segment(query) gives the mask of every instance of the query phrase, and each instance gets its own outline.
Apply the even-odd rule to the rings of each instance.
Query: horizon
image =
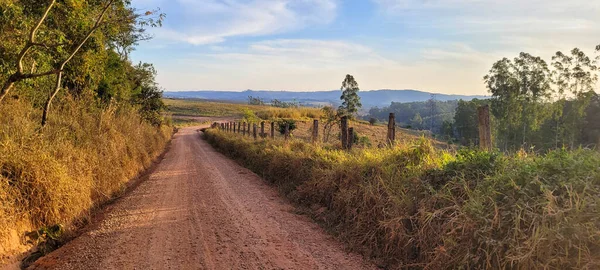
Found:
[[[211,89],[218,91],[253,89],[300,91],[326,91],[340,86],[345,74],[352,74],[363,89],[413,89],[444,94],[477,95],[488,95],[483,79],[494,62],[505,57],[512,59],[522,52],[527,52],[549,61],[556,51],[568,52],[576,46],[591,55],[600,35],[600,3],[592,1],[531,0],[527,1],[509,0],[500,3],[490,0],[372,0],[352,1],[330,0],[217,0],[199,1],[133,0],[133,5],[141,10],[151,10],[160,7],[167,17],[162,28],[148,29],[156,37],[150,42],[142,42],[131,55],[134,62],[146,61],[154,64],[158,72],[157,81],[166,91],[182,91],[188,89]]]
[[[340,89],[324,90],[301,90],[297,91],[283,90],[269,90],[257,89],[235,90],[216,90],[204,89],[202,90],[177,90],[173,91],[169,90],[165,90],[164,92],[174,93],[183,92],[233,92],[237,93],[250,92],[278,92],[301,93],[324,92],[332,92],[341,91]],[[481,94],[467,94],[445,93],[433,92],[425,91],[414,89],[371,89],[365,90],[361,89],[358,93],[364,92],[387,91],[411,91],[424,93],[436,95],[446,95],[469,96],[482,96],[489,97],[492,95],[486,94],[487,95]]]

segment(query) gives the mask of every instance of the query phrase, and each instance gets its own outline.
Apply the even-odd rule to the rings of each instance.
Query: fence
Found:
[[[262,139],[276,139],[276,122],[270,121],[269,134],[265,130],[269,125],[265,125],[265,121],[258,123],[249,123],[240,121],[238,122],[213,123],[212,127],[217,128],[229,133],[234,133],[254,138],[255,140]],[[492,150],[493,141],[492,143],[490,120],[489,106],[478,107],[479,136],[480,148],[486,151]],[[339,123],[340,131],[339,141],[342,149],[351,150],[356,140],[356,128],[349,126],[349,119],[346,117],[342,117]],[[385,145],[392,145],[398,141],[397,135],[397,131],[394,113],[390,113],[387,126],[387,133],[385,137]],[[321,141],[321,136],[319,128],[319,120],[314,119],[310,128],[310,138],[307,139],[313,143],[317,143]],[[285,141],[289,140],[291,136],[290,125],[288,121],[282,126],[283,132],[278,132]],[[328,138],[330,134],[321,134]],[[328,127],[326,122],[324,128]],[[326,133],[324,129],[323,133]]]

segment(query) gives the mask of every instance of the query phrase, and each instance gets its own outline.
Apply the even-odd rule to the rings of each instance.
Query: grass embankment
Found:
[[[3,255],[21,251],[24,232],[61,224],[68,229],[70,225],[83,222],[88,218],[90,209],[112,198],[114,194],[123,190],[127,182],[148,166],[163,150],[170,138],[172,130],[168,127],[156,128],[142,121],[135,110],[128,106],[99,109],[97,104],[86,104],[80,100],[75,101],[64,98],[61,103],[56,105],[47,125],[40,133],[39,128],[40,111],[24,101],[7,100],[1,105],[0,122],[0,261]]]
[[[556,151],[537,156],[521,154],[509,155],[462,150],[455,154],[436,149],[425,139],[385,149],[358,149],[350,153],[336,150],[329,150],[300,141],[255,141],[237,135],[210,129],[204,134],[208,141],[218,149],[241,163],[277,186],[288,198],[309,210],[315,219],[352,248],[375,260],[380,265],[392,268],[443,269],[479,269],[483,268],[536,269],[540,268],[561,269],[600,268],[600,154],[592,150]]]

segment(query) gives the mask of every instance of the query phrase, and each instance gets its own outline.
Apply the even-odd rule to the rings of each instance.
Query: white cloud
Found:
[[[381,11],[388,15],[389,20],[395,18],[409,27],[420,28],[426,31],[433,31],[440,36],[455,35],[455,39],[460,39],[470,43],[478,42],[490,47],[495,45],[504,49],[508,47],[518,50],[532,49],[536,50],[542,47],[547,47],[552,50],[562,49],[567,50],[574,46],[587,47],[593,47],[594,43],[600,42],[597,38],[600,33],[600,1],[592,0],[479,0],[371,0],[381,7]],[[530,47],[532,41],[538,45]]]
[[[335,19],[338,0],[207,0],[201,1],[187,0],[163,1],[162,5],[171,10],[174,14],[167,13],[167,24],[161,29],[156,31],[156,37],[159,39],[185,42],[196,45],[220,43],[231,37],[242,36],[262,36],[286,32],[303,28],[310,25],[327,24]],[[142,6],[161,5],[161,0],[137,0],[135,6]]]
[[[220,48],[220,50],[201,54],[188,55],[180,59],[173,59],[170,65],[160,66],[159,80],[163,86],[170,90],[210,89],[215,90],[242,90],[249,89],[307,91],[339,89],[345,74],[354,74],[362,90],[383,89],[403,89],[410,88],[436,92],[455,93],[482,94],[479,90],[485,70],[478,58],[470,58],[473,50],[462,44],[447,45],[447,51],[429,51],[425,48],[422,53],[430,59],[414,62],[404,62],[388,56],[384,57],[368,46],[351,42],[334,40],[286,39],[279,39],[251,43],[243,53],[236,49]],[[441,62],[457,58],[456,63],[477,62],[477,64],[451,70]]]

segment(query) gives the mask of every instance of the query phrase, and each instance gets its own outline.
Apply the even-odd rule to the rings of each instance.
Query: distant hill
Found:
[[[240,92],[228,91],[195,91],[165,92],[164,96],[168,98],[191,98],[242,102],[247,101],[248,96],[258,97],[266,102],[276,99],[283,101],[291,101],[295,100],[305,105],[316,105],[331,104],[336,105],[340,104],[341,90],[327,91],[301,92],[283,91],[267,91],[248,90]],[[359,93],[363,107],[367,108],[374,107],[388,106],[393,102],[412,102],[425,101],[431,98],[432,93],[414,90],[372,90],[370,91],[360,91]],[[444,94],[435,94],[436,100],[441,101],[456,100],[460,99],[469,100],[476,98],[482,99],[488,97],[484,96],[450,95]]]

